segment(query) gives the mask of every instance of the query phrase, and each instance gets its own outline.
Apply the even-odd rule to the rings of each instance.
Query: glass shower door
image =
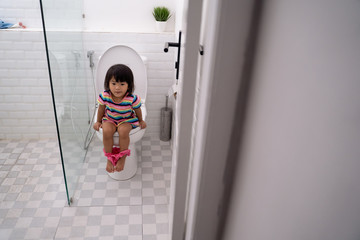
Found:
[[[82,26],[83,0],[40,0],[45,40],[48,62],[50,81],[52,92],[61,157],[63,168],[68,200],[68,204],[70,205],[77,186],[78,179],[82,174],[82,169],[88,146],[92,136],[92,130],[91,126],[92,115],[91,106],[94,106],[93,97],[88,96],[95,94],[89,92],[92,79],[87,79],[85,66],[89,67],[85,62],[87,59],[83,49]]]

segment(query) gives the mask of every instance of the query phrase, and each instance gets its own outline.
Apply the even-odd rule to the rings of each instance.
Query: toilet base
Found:
[[[122,181],[127,180],[131,178],[136,174],[138,166],[138,160],[136,148],[134,144],[130,144],[129,148],[131,152],[131,155],[126,157],[124,169],[122,171],[118,172],[108,173],[108,174],[111,178],[115,180]]]

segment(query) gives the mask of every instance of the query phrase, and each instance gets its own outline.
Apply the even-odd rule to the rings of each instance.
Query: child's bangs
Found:
[[[125,72],[121,71],[118,72],[114,74],[114,78],[116,81],[117,82],[125,82],[129,83],[129,81],[131,81],[132,76],[131,76]]]

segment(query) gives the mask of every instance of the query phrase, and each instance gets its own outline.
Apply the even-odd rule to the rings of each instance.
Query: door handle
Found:
[[[202,45],[199,46],[199,51],[200,55],[203,55],[204,53],[204,49]]]
[[[177,61],[175,63],[176,74],[176,78],[177,80],[179,75],[180,61],[181,44],[181,31],[179,31],[179,38],[177,43],[171,42],[165,42],[164,51],[164,52],[168,52],[170,46],[171,47],[177,47],[178,49],[177,57]]]

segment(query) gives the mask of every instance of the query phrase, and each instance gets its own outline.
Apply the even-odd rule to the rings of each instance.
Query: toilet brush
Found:
[[[161,108],[160,127],[160,140],[163,141],[169,141],[171,138],[171,134],[172,116],[172,109],[170,108],[168,108],[168,96],[166,96],[166,102],[165,107]]]

